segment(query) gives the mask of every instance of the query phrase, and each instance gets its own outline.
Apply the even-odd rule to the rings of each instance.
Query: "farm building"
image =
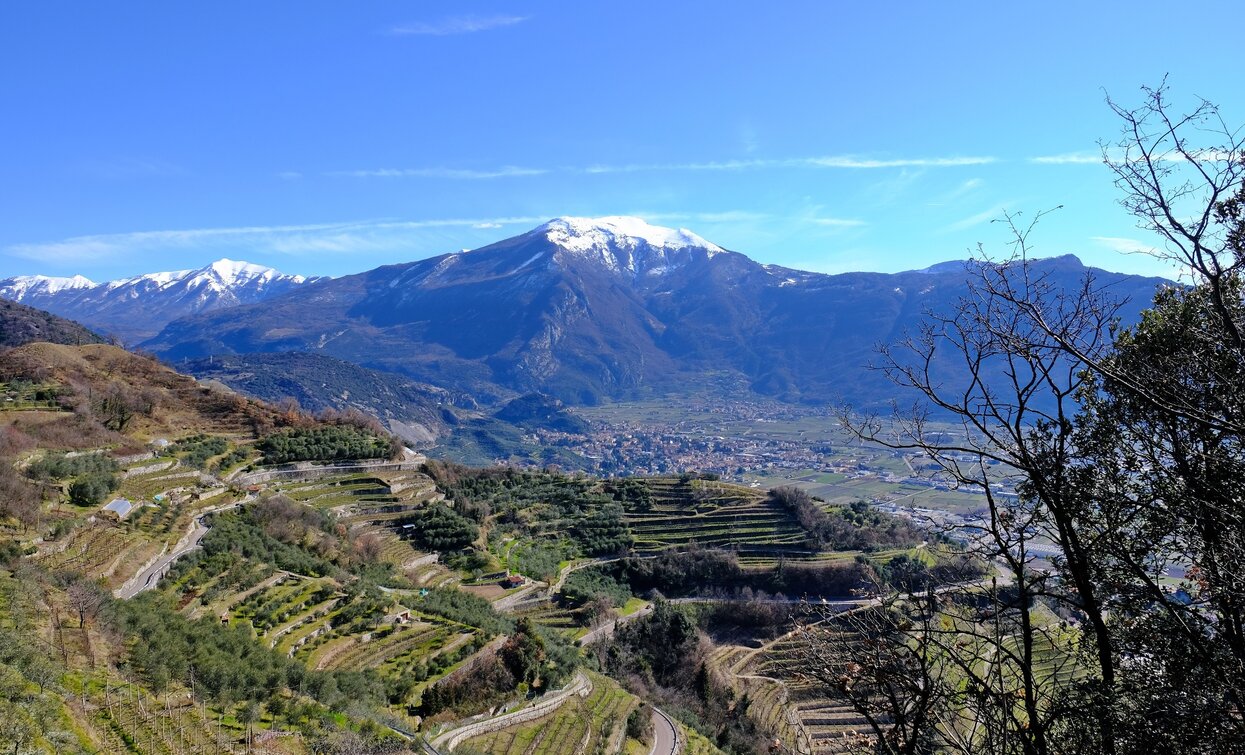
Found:
[[[383,618],[381,623],[386,625],[390,624],[399,625],[404,625],[412,623],[412,618],[410,610],[398,605],[393,607],[395,610]]]
[[[126,519],[135,507],[133,503],[127,499],[118,497],[104,506],[101,512],[103,515],[115,517],[118,521]]]

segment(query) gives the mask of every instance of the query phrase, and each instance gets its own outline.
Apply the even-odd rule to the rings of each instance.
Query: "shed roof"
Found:
[[[134,507],[133,503],[125,498],[117,498],[104,506],[104,510],[112,512],[122,519],[126,518],[130,514]]]

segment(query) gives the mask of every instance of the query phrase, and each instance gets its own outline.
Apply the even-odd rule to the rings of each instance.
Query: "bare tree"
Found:
[[[67,589],[67,600],[70,608],[77,612],[80,620],[80,628],[84,627],[86,618],[93,615],[103,604],[105,597],[98,584],[83,578],[74,581]]]
[[[855,743],[861,749],[893,755],[916,755],[935,752],[939,744],[936,727],[953,711],[954,688],[947,684],[950,657],[937,646],[936,611],[930,610],[932,595],[908,602],[893,601],[883,606],[872,606],[836,616],[822,616],[816,611],[796,629],[802,648],[787,664],[786,673],[795,680],[815,683],[835,697],[846,702],[866,720],[872,736],[858,737]]]
[[[971,547],[999,564],[1005,584],[943,597],[948,606],[978,605],[976,618],[943,607],[946,636],[906,633],[907,648],[931,641],[946,652],[967,693],[933,728],[943,747],[956,747],[955,733],[972,732],[961,744],[973,752],[1150,752],[1178,746],[1218,752],[1245,732],[1245,440],[1244,292],[1245,188],[1241,130],[1227,127],[1211,104],[1203,102],[1188,115],[1173,116],[1160,86],[1136,110],[1109,103],[1125,124],[1120,143],[1104,146],[1104,160],[1125,192],[1123,204],[1164,241],[1157,255],[1182,265],[1193,285],[1161,291],[1139,325],[1119,328],[1119,305],[1091,275],[1070,290],[1059,288],[1032,259],[1029,238],[1035,224],[1004,216],[1014,243],[1005,259],[974,262],[968,294],[951,313],[933,314],[918,334],[883,352],[883,369],[896,384],[915,390],[924,403],[890,423],[850,416],[849,424],[865,440],[925,453],[955,484],[982,491],[988,514],[972,528]],[[1184,600],[1163,584],[1166,573],[1192,566]],[[1049,673],[1051,656],[1076,659],[1076,674]],[[947,359],[966,370],[969,379],[954,384],[945,380]],[[932,416],[953,418],[959,433],[931,431]],[[1038,546],[1053,546],[1052,569],[1038,568]],[[1046,607],[1072,622],[1051,623]],[[967,714],[971,727],[954,723]]]
[[[971,750],[989,741],[993,752],[1051,753],[1050,732],[1061,727],[1071,709],[1053,703],[1057,693],[1037,673],[1038,659],[1049,652],[1048,630],[1035,615],[1035,607],[1051,599],[1083,616],[1096,652],[1094,675],[1112,689],[1113,652],[1104,603],[1093,574],[1093,542],[1084,537],[1080,488],[1073,477],[1077,453],[1071,437],[1087,360],[1063,347],[1063,341],[1075,341],[1088,358],[1102,358],[1109,345],[1109,328],[1120,307],[1090,275],[1072,292],[1062,288],[1030,258],[1029,237],[1042,214],[1024,226],[1012,215],[1003,219],[1013,236],[1011,254],[1000,263],[983,258],[973,265],[968,292],[950,313],[930,313],[918,334],[882,351],[884,371],[895,384],[917,391],[926,405],[885,424],[874,418],[846,418],[847,424],[866,440],[894,448],[920,450],[958,487],[979,490],[986,504],[986,517],[969,528],[972,547],[984,558],[999,565],[1006,585],[984,593],[988,605],[975,622],[956,617],[955,638],[937,638],[984,702],[1012,699],[1017,705],[978,706],[977,739],[967,743]],[[1051,572],[1037,567],[1036,541],[1055,543],[1072,590],[1053,589]],[[1114,753],[1114,736],[1106,699],[1081,708],[1096,713],[1103,752]],[[947,360],[954,360],[969,376],[964,382],[949,386],[942,373]],[[955,438],[930,427],[931,409],[959,426]],[[1004,671],[978,673],[984,667]]]

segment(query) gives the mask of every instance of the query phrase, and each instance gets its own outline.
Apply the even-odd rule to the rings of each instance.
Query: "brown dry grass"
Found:
[[[14,412],[17,427],[44,447],[73,448],[126,445],[126,438],[103,428],[99,415],[101,398],[111,394],[119,395],[138,408],[125,426],[124,435],[141,442],[158,437],[175,438],[200,432],[255,437],[279,428],[311,421],[299,413],[247,399],[217,385],[205,385],[172,370],[153,358],[105,345],[69,346],[35,342],[0,354],[0,380],[22,379],[57,383],[65,389],[62,405],[73,412]]]

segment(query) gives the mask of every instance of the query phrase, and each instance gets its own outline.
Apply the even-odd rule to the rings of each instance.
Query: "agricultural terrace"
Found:
[[[673,547],[697,544],[705,547],[729,549],[760,558],[798,557],[810,555],[806,543],[806,534],[792,513],[768,501],[764,492],[723,482],[684,476],[680,477],[642,479],[648,497],[629,496],[624,498],[627,522],[636,539],[635,550],[640,553],[652,553]]]
[[[826,686],[801,674],[807,663],[806,637],[787,635],[757,651],[729,647],[717,661],[718,665],[741,691],[750,694],[752,718],[770,729],[775,736],[801,752],[822,753],[848,752],[861,748],[871,734],[867,721],[847,701],[831,697]]]
[[[621,688],[616,682],[599,674],[588,672],[591,688],[585,696],[572,695],[553,712],[537,720],[518,724],[466,740],[466,745],[475,751],[492,755],[520,755],[537,752],[547,755],[570,755],[587,752],[616,753],[625,745],[627,717],[641,702]]]

